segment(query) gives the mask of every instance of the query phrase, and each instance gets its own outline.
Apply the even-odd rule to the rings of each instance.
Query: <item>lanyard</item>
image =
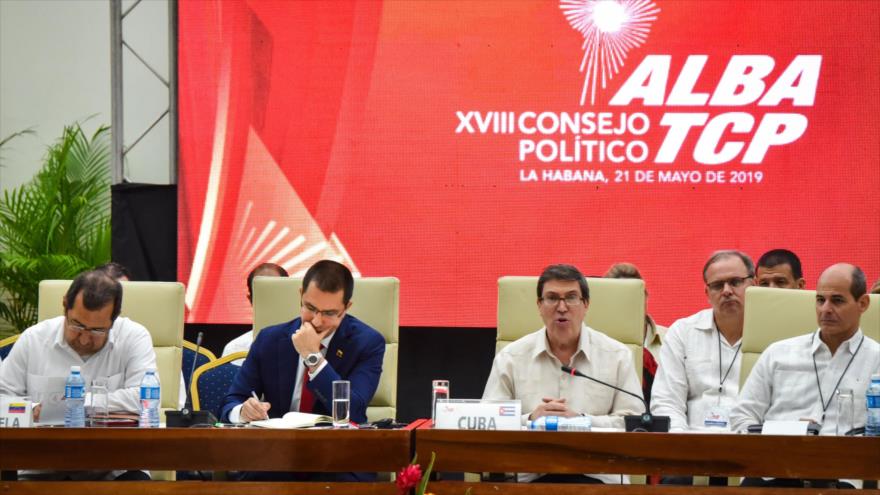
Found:
[[[722,378],[722,368],[723,370],[722,362],[720,330],[716,329],[718,340],[719,369],[719,402],[723,391],[723,385],[727,378],[734,364],[740,350],[742,343],[737,346],[732,360]]]
[[[812,358],[814,366],[814,370],[817,382],[817,387],[819,392],[823,415],[823,423],[825,412],[833,399],[834,395],[851,365],[858,353],[866,336],[863,335],[856,349],[838,380],[834,388],[831,392],[829,399],[826,404],[822,392],[820,379],[815,358],[815,353],[812,354]],[[811,344],[814,342],[816,333],[814,333],[811,340]]]

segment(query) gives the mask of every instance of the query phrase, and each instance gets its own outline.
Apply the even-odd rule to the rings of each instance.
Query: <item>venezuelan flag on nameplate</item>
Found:
[[[11,414],[24,414],[26,411],[26,403],[10,403],[7,411]]]

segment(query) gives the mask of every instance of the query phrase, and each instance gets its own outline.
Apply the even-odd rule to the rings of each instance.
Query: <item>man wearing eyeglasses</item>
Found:
[[[653,414],[671,416],[671,431],[706,428],[729,428],[729,418],[739,390],[740,352],[744,313],[745,288],[754,284],[754,266],[752,260],[741,251],[725,250],[714,253],[705,264],[703,270],[705,292],[712,307],[677,321],[670,326],[660,354],[659,367],[652,390],[651,410]]]
[[[623,344],[585,325],[584,319],[590,303],[588,282],[576,267],[569,265],[550,265],[539,277],[537,287],[537,307],[545,326],[505,347],[496,355],[482,398],[493,400],[522,400],[523,422],[545,416],[591,416],[592,426],[624,428],[624,415],[640,414],[644,407],[638,399],[592,381],[562,373],[561,366],[569,366],[598,379],[638,394],[641,389],[629,349]],[[620,475],[548,475],[526,474],[519,477],[519,481],[603,483],[620,482]]]
[[[221,418],[226,421],[245,423],[270,417],[281,417],[289,411],[296,411],[330,415],[332,403],[332,381],[350,380],[350,415],[352,422],[361,423],[366,422],[366,409],[378,386],[385,348],[385,341],[381,334],[363,322],[347,313],[352,304],[354,280],[348,268],[334,261],[322,260],[309,268],[304,277],[300,301],[300,317],[288,322],[263,329],[256,338],[221,408]]]
[[[40,322],[24,331],[0,367],[0,395],[26,396],[42,404],[35,411],[35,420],[50,424],[63,422],[63,402],[65,381],[73,365],[79,366],[86,385],[96,378],[107,378],[109,411],[139,412],[139,386],[147,369],[156,369],[156,359],[150,335],[141,324],[119,317],[122,301],[121,283],[96,270],[82,273],[74,279],[63,299],[64,315]],[[150,479],[144,472],[129,471],[119,477],[119,471],[112,473],[78,472],[30,473],[24,477],[47,479],[94,479],[103,477],[107,479]]]

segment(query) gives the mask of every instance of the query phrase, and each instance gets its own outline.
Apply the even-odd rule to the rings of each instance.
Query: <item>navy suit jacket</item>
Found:
[[[332,402],[332,381],[337,380],[349,380],[351,384],[350,418],[353,422],[360,423],[366,422],[366,408],[376,391],[381,373],[386,340],[377,331],[351,315],[346,315],[335,332],[327,349],[326,358],[327,363],[321,371],[308,385],[315,398],[313,413],[330,415]],[[291,337],[301,327],[301,317],[291,321],[263,329],[256,338],[221,407],[221,421],[229,421],[229,413],[236,406],[246,401],[254,391],[272,405],[267,414],[271,417],[280,417],[289,411],[295,385],[297,371],[301,358],[292,344]]]

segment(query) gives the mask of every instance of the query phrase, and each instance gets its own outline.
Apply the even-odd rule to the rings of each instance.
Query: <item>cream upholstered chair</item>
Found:
[[[637,374],[641,378],[642,360],[642,347],[644,338],[645,318],[645,298],[644,281],[636,279],[587,278],[590,294],[590,305],[585,318],[585,324],[625,344],[631,351]],[[508,344],[542,327],[543,323],[537,308],[537,276],[505,276],[498,279],[498,324],[496,342],[496,353]]]
[[[123,300],[121,315],[145,326],[151,335],[157,361],[157,369],[161,384],[161,408],[166,409],[178,409],[184,324],[184,285],[178,282],[122,282],[123,290]],[[39,321],[58,316],[63,314],[62,299],[70,285],[71,280],[43,280],[39,286],[38,313]]]
[[[816,294],[815,290],[802,290],[756,287],[749,287],[746,291],[743,335],[742,340],[742,362],[740,376],[740,387],[744,384],[751,370],[763,351],[773,342],[813,332],[818,328],[815,303]],[[861,316],[861,327],[865,335],[876,340],[880,337],[880,295],[871,294],[869,309]]]
[[[381,333],[386,342],[382,373],[378,388],[367,409],[367,417],[369,421],[387,418],[396,418],[397,373],[399,328],[399,280],[393,277],[355,278],[350,314],[360,319]],[[291,320],[299,316],[301,278],[265,277],[257,276],[254,280],[253,292],[254,328],[256,334],[262,328]]]
[[[867,311],[861,315],[861,328],[866,335],[876,341],[880,342],[880,294],[869,294],[870,305]]]
[[[744,384],[748,375],[762,353],[771,343],[788,338],[808,333],[818,328],[815,310],[815,291],[758,287],[750,287],[746,289],[742,346],[742,362],[740,374],[740,388]]]

